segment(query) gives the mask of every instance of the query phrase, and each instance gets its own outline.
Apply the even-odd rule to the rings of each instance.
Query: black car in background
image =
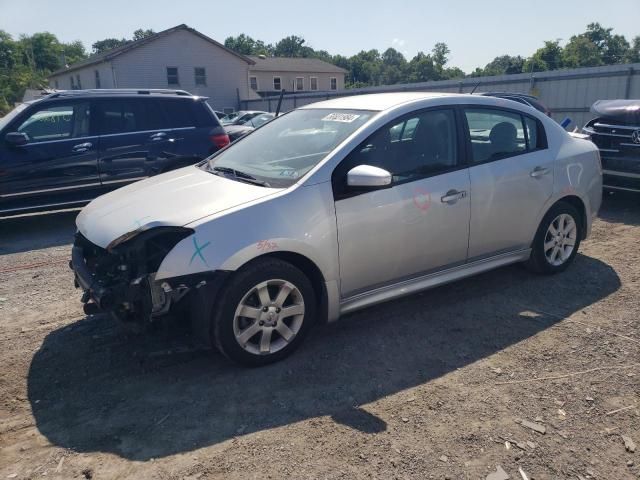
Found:
[[[640,192],[640,100],[599,100],[592,105],[591,111],[596,117],[588,122],[583,128],[583,133],[587,134],[598,147],[600,151],[603,170],[603,184],[605,189],[627,191]]]
[[[536,97],[532,95],[524,94],[520,93],[504,92],[483,92],[478,95],[489,96],[507,99],[523,104],[530,106],[550,117],[552,116],[549,108],[545,105]]]
[[[0,216],[76,207],[82,206],[101,194],[138,180],[195,163],[229,144],[229,138],[205,98],[193,96],[187,92],[178,90],[105,90],[60,91],[20,105],[0,120]]]

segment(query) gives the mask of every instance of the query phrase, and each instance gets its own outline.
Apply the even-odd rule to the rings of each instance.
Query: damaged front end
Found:
[[[168,227],[162,226],[127,234],[114,241],[105,249],[95,245],[80,233],[76,233],[70,265],[74,271],[76,287],[83,289],[82,303],[86,314],[96,313],[100,311],[111,312],[124,321],[135,321],[150,322],[155,318],[163,316],[187,294],[192,290],[207,283],[207,274],[193,275],[159,281],[155,280],[156,273],[162,261],[172,248],[181,240],[194,233],[192,229],[181,227]]]

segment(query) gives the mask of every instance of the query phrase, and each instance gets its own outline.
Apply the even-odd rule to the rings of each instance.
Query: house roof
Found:
[[[255,63],[249,67],[251,71],[285,72],[326,73],[347,73],[347,70],[332,64],[316,58],[267,57],[263,58],[256,56],[248,56]]]
[[[97,54],[93,55],[82,61],[73,64],[66,68],[60,69],[51,73],[50,76],[54,76],[77,70],[84,67],[108,61],[129,51],[152,42],[162,37],[166,36],[179,30],[186,30],[235,56],[241,59],[250,65],[254,64],[253,60],[226,47],[222,44],[184,24],[182,24],[171,28],[148,36],[139,40],[130,42],[122,46]]]

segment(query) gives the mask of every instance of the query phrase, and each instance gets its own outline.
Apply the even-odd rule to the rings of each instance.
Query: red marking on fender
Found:
[[[416,188],[414,191],[413,201],[416,207],[421,210],[426,212],[431,206],[431,194],[423,189],[421,188]]]
[[[257,243],[257,249],[263,252],[266,252],[278,249],[278,245],[274,242],[266,240],[262,240]]]

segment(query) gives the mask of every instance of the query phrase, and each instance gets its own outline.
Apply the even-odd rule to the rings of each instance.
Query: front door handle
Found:
[[[441,197],[441,202],[444,203],[450,204],[450,205],[455,203],[460,199],[464,198],[468,195],[466,191],[459,191],[452,189],[454,190],[451,190],[447,191],[445,195]]]
[[[87,151],[92,147],[92,143],[88,142],[78,144],[72,147],[72,152],[77,153],[82,153]]]
[[[165,140],[167,135],[166,132],[159,132],[157,133],[151,134],[149,138],[153,141],[158,141]]]
[[[538,178],[543,176],[549,173],[550,171],[549,169],[545,167],[537,166],[530,172],[530,176],[533,178]]]

